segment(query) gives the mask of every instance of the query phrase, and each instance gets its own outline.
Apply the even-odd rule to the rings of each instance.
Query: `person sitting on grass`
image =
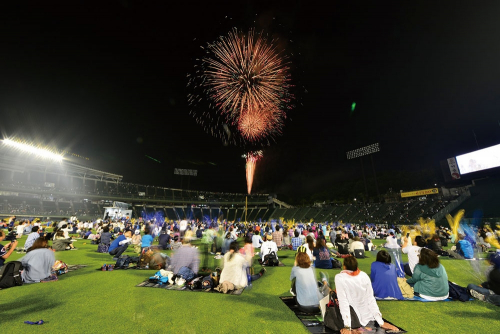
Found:
[[[221,254],[226,254],[229,250],[230,244],[237,239],[234,238],[233,240],[233,234],[229,232],[227,232],[224,239],[222,246],[222,250]]]
[[[402,300],[404,299],[400,288],[397,281],[397,275],[395,266],[391,262],[391,255],[385,250],[380,250],[377,254],[376,261],[371,264],[371,271],[370,276],[375,297],[384,299],[387,298]]]
[[[151,231],[149,227],[146,227],[144,231],[144,235],[142,236],[141,247],[141,253],[144,248],[150,248],[154,240],[153,236],[151,235]]]
[[[298,252],[296,256],[294,266],[291,272],[290,279],[292,282],[292,286],[289,292],[296,297],[296,302],[300,310],[306,313],[315,313],[319,312],[319,300],[329,293],[330,289],[327,282],[326,275],[322,275],[323,277],[322,283],[317,282],[313,268],[311,266],[311,261],[309,256],[304,252]]]
[[[272,235],[271,233],[267,233],[266,237],[266,241],[262,244],[261,249],[261,260],[264,261],[264,257],[269,254],[273,252],[276,254],[276,258],[278,258],[278,248],[276,244],[273,240]]]
[[[48,248],[48,243],[46,239],[42,238],[38,238],[28,250],[26,255],[19,260],[22,264],[24,268],[21,274],[22,279],[24,283],[37,283],[45,279],[50,277],[55,260],[54,252]]]
[[[132,235],[131,243],[134,249],[135,254],[136,253],[140,253],[141,251],[142,237],[139,229],[136,229],[133,236]]]
[[[493,267],[491,271],[489,272],[487,281],[478,286],[479,285],[469,284],[467,288],[473,297],[482,301],[486,301],[500,307],[500,253],[496,253],[490,253],[488,257],[488,261]]]
[[[230,244],[228,252],[224,256],[224,263],[220,278],[220,283],[227,282],[225,281],[232,283],[235,287],[237,289],[246,287],[249,283],[247,273],[247,268],[251,266],[252,257],[250,252],[246,252],[243,255],[239,250],[239,244],[236,240]],[[251,281],[255,281],[261,277],[266,271],[263,267],[260,272],[251,276]]]
[[[394,248],[392,249],[400,248],[399,243],[398,245],[397,239],[395,235],[394,231],[390,231],[389,234],[389,236],[387,236],[385,245],[383,245],[387,248]]]
[[[173,239],[172,250],[175,251],[182,247],[182,242],[179,237],[180,236],[174,236]]]
[[[407,283],[413,286],[414,288],[415,295],[427,300],[434,301],[444,300],[448,298],[449,294],[448,276],[444,267],[440,263],[436,253],[426,248],[422,248],[419,257],[419,262],[414,269],[413,276],[409,279],[407,279]]]
[[[299,238],[299,233],[296,229],[294,232],[294,236],[291,240],[292,248],[292,250],[296,251],[302,244],[302,241],[300,237]]]
[[[56,251],[60,251],[69,250],[75,249],[75,248],[72,243],[71,239],[67,238],[64,237],[64,233],[61,229],[56,232],[55,238],[53,242],[52,248]]]
[[[102,229],[102,232],[100,236],[100,244],[104,246],[100,246],[102,247],[106,247],[103,249],[108,249],[109,251],[109,246],[111,243],[111,239],[112,235],[109,231],[109,227],[108,226],[104,226]]]
[[[355,257],[349,256],[344,259],[343,270],[335,276],[335,283],[340,311],[345,327],[341,330],[341,334],[352,333],[351,326],[351,318],[350,305],[358,317],[359,321],[362,326],[376,327],[375,322],[383,329],[397,331],[398,328],[384,321],[381,313],[375,299],[370,279],[366,273],[359,270],[357,261]]]
[[[413,273],[415,266],[418,264],[420,251],[425,245],[425,242],[422,236],[416,236],[412,246],[410,243],[411,238],[407,237],[403,237],[403,241],[402,252],[408,255],[408,263],[404,264],[404,268],[405,274],[411,277]]]
[[[197,248],[192,247],[188,239],[182,239],[182,246],[176,250],[173,254],[171,261],[171,268],[174,275],[177,275],[179,271],[182,267],[186,267],[190,269],[195,275],[198,273],[200,260],[199,252]],[[174,239],[178,237],[176,236]]]
[[[24,245],[24,250],[26,251],[34,244],[35,240],[39,238],[39,234],[38,231],[39,227],[37,226],[33,226],[31,231],[32,231],[28,236]]]
[[[328,249],[325,244],[325,239],[323,238],[318,238],[317,242],[312,254],[315,259],[314,261],[314,265],[316,268],[325,269],[331,269],[333,268],[332,261],[329,250]]]
[[[349,246],[349,253],[352,255],[354,255],[354,251],[357,249],[361,250],[365,250],[365,245],[361,242],[359,237],[355,236],[357,237],[352,238],[352,241]]]
[[[465,240],[465,236],[462,234],[458,234],[458,241],[456,245],[456,249],[454,251],[453,249],[449,251],[449,256],[456,259],[473,259],[474,255],[473,249],[471,243],[467,240]]]
[[[254,248],[260,248],[262,243],[263,243],[262,237],[257,233],[256,233],[252,235],[252,243]]]
[[[15,249],[19,241],[15,240],[13,241],[8,243],[4,246],[3,247],[0,243],[0,274],[5,261],[12,253]],[[0,242],[4,240],[6,236],[5,232],[2,230],[0,230]]]
[[[158,239],[159,243],[159,248],[165,250],[169,249],[171,248],[170,241],[171,243],[171,238],[169,233],[164,229],[163,230],[162,228],[161,233]]]
[[[131,241],[132,233],[129,229],[125,233],[117,237],[111,244],[109,248],[109,254],[113,256],[113,260],[117,260],[121,255],[128,247],[128,245]]]
[[[431,249],[433,251],[437,254],[441,256],[449,256],[449,253],[443,250],[441,242],[441,240],[437,234],[435,234],[431,236],[427,243],[427,248]]]

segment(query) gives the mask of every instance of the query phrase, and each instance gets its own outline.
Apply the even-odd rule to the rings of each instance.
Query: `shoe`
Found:
[[[328,274],[324,273],[325,272],[320,272],[321,280],[323,282],[325,282],[326,281],[328,285],[329,279],[329,278]]]
[[[291,295],[296,296],[294,292],[293,293],[292,288],[290,288],[290,292],[289,290],[290,294],[293,294]]]
[[[483,301],[485,300],[485,296],[482,294],[472,289],[468,291],[470,292],[470,294],[475,298],[479,300]]]
[[[263,275],[267,270],[264,268],[262,268],[259,272],[260,276],[264,276]]]

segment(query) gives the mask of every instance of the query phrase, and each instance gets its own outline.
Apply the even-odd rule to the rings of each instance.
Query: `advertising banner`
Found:
[[[447,160],[451,175],[453,180],[457,180],[460,179],[460,174],[456,160],[453,156],[452,158],[448,158]]]
[[[409,197],[421,196],[430,195],[434,195],[439,193],[439,192],[438,188],[430,188],[432,189],[427,189],[409,192],[401,192],[401,196],[402,198]]]

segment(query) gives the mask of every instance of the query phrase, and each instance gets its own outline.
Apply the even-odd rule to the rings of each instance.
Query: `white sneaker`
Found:
[[[471,288],[470,293],[474,298],[475,298],[479,300],[483,301],[485,300],[485,296],[482,294],[472,289]]]

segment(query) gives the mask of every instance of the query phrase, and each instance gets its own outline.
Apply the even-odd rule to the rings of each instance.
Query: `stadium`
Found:
[[[500,121],[498,116],[500,77],[498,70],[498,2],[465,3],[439,2],[428,3],[267,1],[184,2],[115,0],[94,2],[7,2],[0,5],[0,305],[0,327],[4,332],[149,333],[496,333],[500,319]]]

